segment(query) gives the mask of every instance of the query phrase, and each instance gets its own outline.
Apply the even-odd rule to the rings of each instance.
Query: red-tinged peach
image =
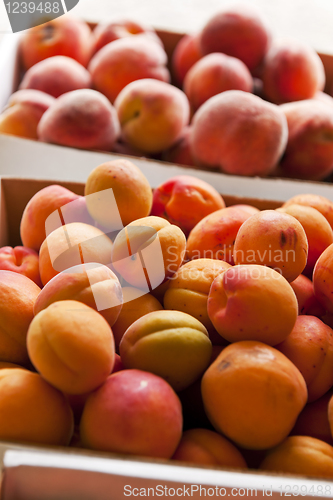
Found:
[[[39,62],[30,68],[25,74],[19,88],[22,89],[35,89],[46,93],[56,98],[64,93],[78,89],[91,88],[91,78],[90,74],[83,66],[73,59],[65,56],[54,56]]]
[[[182,37],[177,44],[173,53],[172,60],[172,69],[173,75],[178,84],[182,86],[185,77],[190,68],[203,56],[200,46],[199,39],[199,34],[191,35],[193,34],[187,34]]]
[[[205,56],[192,66],[186,75],[184,82],[183,88],[194,111],[196,110],[211,97],[222,92],[229,90],[239,90],[247,92],[252,92],[253,84],[252,76],[246,65],[239,59],[220,53],[212,53]]]
[[[297,299],[289,283],[277,272],[265,266],[253,265],[232,267],[219,274],[212,283],[208,297],[207,308],[209,317],[216,330],[222,337],[230,342],[236,342],[246,340],[255,340],[273,346],[286,339],[291,332],[296,322],[298,311]]]
[[[220,169],[223,173],[252,176],[257,175],[265,176],[271,173],[284,151],[287,144],[288,134],[288,129],[286,117],[280,108],[252,94],[238,90],[230,90],[214,96],[209,99],[200,107],[193,117],[190,138],[191,150],[195,164],[199,166]]]
[[[172,458],[174,460],[200,465],[216,466],[220,467],[239,468],[246,469],[247,465],[239,450],[230,442],[225,438],[216,432],[206,429],[196,428],[184,432],[181,440]]]
[[[122,89],[135,80],[150,78],[160,80],[166,82],[170,82],[170,75],[168,69],[166,68],[167,56],[160,44],[146,36],[139,36],[135,37],[127,37],[119,39],[105,46],[95,54],[90,63],[88,68],[91,74],[93,83],[95,89],[101,92],[113,103]]]
[[[57,275],[46,284],[39,295],[34,306],[34,315],[38,314],[41,310],[45,309],[51,304],[63,300],[73,300],[81,302],[98,311],[108,323],[112,327],[118,317],[122,307],[122,289],[118,279],[114,273],[106,266],[92,263],[73,267]]]
[[[152,191],[149,182],[139,168],[132,162],[126,159],[119,159],[104,163],[95,168],[89,175],[85,187],[85,195],[88,209],[93,218],[106,227],[110,227],[110,231],[118,230],[137,219],[148,216],[150,212],[152,204]],[[121,218],[117,217],[118,213]]]
[[[60,272],[64,271],[74,266],[82,264],[93,263],[108,265],[111,261],[112,242],[104,232],[97,228],[83,223],[71,223],[59,227],[50,233],[44,241],[40,249],[39,258],[39,264],[41,280],[44,285]]]
[[[38,125],[37,133],[39,140],[46,142],[84,149],[88,149],[111,150],[119,134],[120,129],[116,111],[107,98],[100,93],[90,89],[79,89],[61,95],[49,109],[44,114]]]
[[[40,292],[40,288],[31,280],[23,275],[12,271],[0,270],[0,336],[1,340],[0,349],[0,360],[25,365],[28,361],[28,355],[26,345],[26,337],[29,326],[33,318],[33,309],[35,300]]]
[[[84,66],[86,66],[91,56],[91,33],[88,25],[84,22],[66,15],[45,23],[26,31],[20,42],[20,54],[23,65],[26,69],[43,60],[53,56],[63,55],[74,59]]]
[[[68,445],[72,436],[74,427],[72,411],[64,395],[46,382],[40,375],[23,369],[2,369],[0,373],[0,440],[5,441],[13,441],[22,443],[64,446]]]
[[[308,401],[312,402],[324,395],[333,385],[333,330],[322,322],[318,317],[301,315],[297,319],[295,325],[290,334],[283,342],[274,346],[292,361],[302,374],[307,385],[308,393]]]
[[[294,217],[302,224],[308,241],[308,254],[306,266],[303,271],[306,275],[311,276],[315,264],[322,253],[327,247],[333,243],[333,232],[330,225],[326,219],[318,210],[313,208],[295,204],[296,205],[289,205],[276,210],[280,212],[288,214]]]
[[[305,206],[309,206],[316,209],[326,218],[333,229],[333,202],[327,198],[323,196],[314,194],[306,193],[308,194],[302,194],[296,195],[285,202],[281,207],[286,207],[289,205],[296,204]]]
[[[133,82],[126,86],[119,94],[115,102],[115,107],[117,111],[121,127],[121,134],[124,141],[137,148],[147,153],[158,153],[170,147],[180,136],[184,127],[188,125],[190,114],[190,109],[188,100],[185,94],[179,89],[169,83],[148,78],[144,78]]]
[[[234,208],[237,208],[242,210],[245,211],[251,215],[253,215],[259,213],[260,211],[259,209],[251,205],[245,204],[236,204],[231,206]]]
[[[204,54],[215,52],[221,52],[239,59],[245,63],[251,71],[255,69],[259,66],[267,52],[270,42],[271,36],[270,31],[257,9],[244,4],[227,9],[216,14],[210,19],[201,32],[200,41],[201,48]]]
[[[157,187],[154,191],[151,215],[162,217],[166,219],[172,224],[179,226],[186,235],[192,230],[195,225],[201,221],[204,217],[217,210],[225,208],[225,204],[223,199],[216,189],[206,182],[193,176],[179,175],[168,180]]]
[[[206,329],[203,324],[189,314],[177,311],[155,311],[138,319],[127,329],[122,338],[119,347],[119,352],[125,367],[147,371],[158,375],[167,381],[176,391],[180,391],[191,385],[194,381],[198,379],[209,365],[212,349],[212,345]]]
[[[290,283],[290,284],[294,291],[298,302],[298,311],[299,315],[309,315],[319,317],[325,315],[325,309],[316,297],[314,293],[314,289],[312,281],[301,273],[295,280]]]
[[[317,92],[323,90],[325,83],[325,73],[323,64],[320,58],[313,48],[306,44],[293,39],[288,40],[281,40],[272,44],[265,58],[262,75],[264,95],[271,101],[279,104],[289,102],[307,99],[311,99]]]
[[[63,392],[70,394],[83,394],[94,390],[106,381],[113,368],[115,351],[113,335],[110,327],[106,320],[95,310],[80,302],[72,300],[63,300],[52,304],[37,314],[30,324],[27,336],[27,346],[30,359],[34,366],[46,381]]]
[[[313,97],[312,99],[316,99],[315,100],[323,103],[330,106],[333,105],[333,100],[332,96],[322,91],[317,91]]]
[[[101,387],[90,395],[84,409],[80,425],[80,432],[82,441],[85,447],[97,450],[160,458],[171,458],[181,438],[182,430],[182,413],[180,401],[170,385],[161,378],[153,374],[137,370],[124,370],[110,376]]]
[[[307,404],[299,415],[291,432],[291,435],[308,436],[324,441],[333,446],[333,439],[330,428],[328,416],[328,408],[329,402],[332,396],[332,392],[330,391],[320,398],[313,402]]]
[[[75,201],[79,199],[79,196],[62,186],[58,185],[51,185],[39,190],[29,201],[25,208],[21,219],[20,228],[20,235],[24,246],[31,248],[38,252],[42,243],[46,237],[46,233],[45,224],[48,217],[54,212],[59,210],[67,204]]]
[[[40,287],[42,286],[39,273],[39,260],[37,252],[30,248],[19,246],[13,248],[8,246],[0,248],[0,270],[6,270],[19,273],[29,278],[33,281]]]
[[[136,320],[152,312],[156,311],[163,310],[161,303],[153,296],[149,293],[144,293],[140,290],[133,287],[122,287],[123,299],[123,305],[120,313],[112,328],[116,346],[118,347],[125,332]]]
[[[317,261],[313,273],[313,281],[314,291],[315,295],[319,301],[326,309],[329,313],[333,313],[333,278],[332,280],[333,273],[333,269],[332,264],[333,260],[333,243],[323,252]]]
[[[201,258],[219,259],[227,262],[232,265],[234,264],[233,252],[235,239],[238,232],[243,223],[250,217],[250,213],[236,207],[227,207],[216,211],[202,219],[192,230],[189,235],[187,242],[187,258],[191,260]]]
[[[162,152],[162,160],[170,163],[177,164],[190,167],[195,168],[194,162],[192,156],[190,148],[190,138],[191,130],[190,126],[184,127],[180,136],[174,144],[172,144],[170,148]]]
[[[307,262],[308,248],[308,244],[306,234],[300,222],[291,215],[279,212],[275,210],[264,210],[256,214],[252,215],[242,226],[237,234],[234,247],[234,259],[236,264],[258,264],[270,267],[277,270],[290,282],[295,280],[305,267]]]

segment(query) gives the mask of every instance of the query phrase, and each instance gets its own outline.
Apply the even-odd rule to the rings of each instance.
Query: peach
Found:
[[[277,270],[290,282],[296,279],[306,266],[308,251],[308,244],[306,234],[300,222],[291,215],[279,212],[275,210],[265,210],[255,214],[245,221],[237,234],[234,247],[234,259],[236,264],[259,264],[270,267]]]
[[[192,230],[189,235],[187,242],[187,259],[207,258],[223,260],[232,265],[234,264],[233,252],[235,239],[240,227],[249,218],[251,214],[241,209],[233,207],[228,207],[216,211],[202,219]]]
[[[152,312],[156,311],[163,310],[161,303],[149,293],[144,293],[140,290],[133,287],[122,287],[123,299],[123,305],[120,313],[112,328],[116,346],[118,347],[125,332],[136,320]]]
[[[0,360],[20,364],[27,364],[28,358],[26,343],[26,337],[29,325],[33,318],[33,309],[35,300],[40,292],[40,288],[31,280],[25,276],[16,272],[0,270],[0,336],[1,340],[0,355]]]
[[[200,43],[203,53],[222,52],[227,55],[235,57],[243,61],[251,71],[258,67],[262,61],[269,47],[271,36],[270,31],[260,14],[257,10],[244,4],[227,9],[216,14],[210,19],[201,32]]]
[[[192,122],[192,132],[190,140],[192,156],[197,166],[215,168],[229,174],[246,175],[267,175],[272,171],[282,155],[287,144],[288,134],[287,121],[283,112],[278,106],[267,102],[255,95],[238,90],[229,90],[208,99],[197,111]]]
[[[225,438],[217,433],[210,430],[197,428],[185,431],[179,444],[172,458],[174,460],[201,465],[207,465],[214,466],[246,469],[247,465],[241,454],[235,446]]]
[[[89,72],[83,66],[73,59],[65,56],[54,56],[39,62],[29,69],[24,76],[19,88],[22,89],[35,89],[51,95],[56,98],[62,94],[74,90],[87,88],[91,88],[91,77]]]
[[[128,225],[121,231],[118,234],[114,242],[112,253],[112,263],[116,271],[132,286],[148,291],[155,288],[175,273],[182,263],[185,255],[186,239],[184,234],[178,227],[159,217],[150,216],[136,220]]]
[[[202,381],[202,395],[206,412],[215,429],[241,447],[258,450],[270,448],[282,442],[288,435],[307,400],[307,391],[304,379],[299,371],[292,362],[276,349],[260,342],[252,341],[240,341],[227,346],[205,372]]]
[[[291,332],[296,322],[298,311],[298,306],[295,294],[287,280],[277,272],[264,266],[254,265],[242,265],[227,269],[216,277],[212,283],[208,297],[207,308],[209,317],[217,332],[224,338],[230,342],[234,342],[246,340],[255,340],[273,346],[284,340]]]
[[[187,34],[182,37],[177,44],[173,53],[171,62],[172,66],[172,72],[175,79],[177,83],[182,87],[184,79],[189,70],[196,62],[200,60],[203,55],[201,51],[199,39],[199,34]]]
[[[40,287],[42,286],[39,273],[39,260],[37,252],[29,248],[21,246],[11,247],[8,246],[0,248],[0,270],[6,270],[19,273],[29,278],[33,281]]]
[[[190,141],[191,127],[189,126],[184,127],[180,136],[169,148],[162,152],[162,160],[170,163],[177,164],[184,166],[189,166],[195,168],[194,162],[192,156],[190,149]]]
[[[93,83],[95,89],[101,92],[113,103],[120,91],[130,83],[136,80],[150,78],[160,80],[166,82],[170,82],[170,75],[168,69],[166,68],[167,56],[160,44],[146,36],[139,36],[135,37],[125,37],[108,44],[96,53],[91,60],[88,69],[91,74]]]
[[[37,299],[34,306],[34,313],[35,315],[55,302],[63,300],[75,300],[83,303],[99,312],[108,323],[111,328],[118,317],[122,307],[122,289],[117,277],[109,268],[103,265],[91,263],[73,267],[68,269],[57,275],[48,282],[42,290]]]
[[[119,134],[119,124],[116,111],[105,96],[91,89],[80,89],[61,95],[43,116],[39,123],[37,131],[39,140],[46,142],[52,143],[84,149],[88,149],[111,150]]]
[[[212,350],[212,346],[206,329],[203,324],[189,314],[177,311],[156,311],[145,315],[137,320],[127,329],[122,338],[119,347],[119,352],[125,368],[144,370],[158,375],[164,379],[177,391],[181,391],[198,379],[209,365]]]
[[[259,213],[260,211],[259,209],[251,205],[245,204],[237,204],[233,205],[230,205],[234,208],[240,209],[252,215]]]
[[[183,87],[186,94],[193,109],[196,110],[211,97],[222,92],[229,90],[239,90],[247,92],[251,92],[253,87],[253,82],[251,74],[246,65],[239,59],[220,53],[212,53],[205,56],[193,65],[186,75]]]
[[[332,95],[330,95],[322,91],[317,91],[313,97],[312,99],[314,99],[317,101],[319,101],[327,105],[333,105],[333,100]]]
[[[79,199],[79,196],[62,186],[58,185],[51,185],[39,190],[29,201],[25,208],[21,219],[20,228],[20,235],[24,246],[31,248],[38,252],[42,243],[46,237],[46,233],[45,224],[47,219],[53,212],[58,211],[67,204]]]
[[[324,196],[312,194],[300,194],[296,195],[285,202],[281,207],[286,207],[295,204],[305,206],[309,206],[318,210],[327,220],[333,229],[333,202]]]
[[[333,285],[332,272],[333,244],[331,244],[321,255],[317,261],[313,273],[313,280],[314,292],[316,297],[319,301],[326,309],[329,313],[333,313],[333,299],[332,295]]]
[[[89,175],[85,187],[85,194],[88,209],[93,218],[103,225],[113,231],[118,230],[137,219],[148,216],[150,212],[152,204],[152,191],[149,182],[139,168],[133,163],[126,159],[119,159],[104,163],[95,168]]]
[[[146,153],[156,153],[168,148],[179,138],[184,127],[188,124],[190,113],[189,103],[185,94],[179,89],[168,83],[149,78],[145,78],[133,82],[126,86],[119,94],[115,102],[115,108],[117,110],[122,132],[121,133],[124,141]]]
[[[0,369],[0,440],[5,441],[13,441],[22,443],[65,446],[69,444],[73,431],[73,416],[69,405],[64,395],[50,385],[38,374],[18,368],[19,369]]]
[[[92,308],[80,302],[72,300],[63,300],[54,303],[38,313],[31,322],[27,336],[27,346],[30,359],[34,366],[45,380],[61,391],[70,394],[82,394],[94,390],[104,382],[112,371],[115,355],[113,335],[110,327],[106,320]]]
[[[316,297],[315,297],[313,284],[311,280],[304,275],[300,274],[295,280],[290,283],[291,286],[295,293],[298,303],[298,313],[301,315],[310,315],[320,317],[325,315],[325,309],[320,303]]]
[[[308,242],[308,253],[307,262],[303,272],[307,275],[311,275],[316,262],[324,250],[333,243],[333,232],[331,226],[323,215],[317,210],[313,208],[295,204],[280,208],[277,211],[288,214],[296,218],[303,226]]]
[[[278,446],[269,452],[260,466],[261,470],[294,475],[303,475],[307,477],[333,478],[333,447],[326,443],[318,439],[307,436],[290,436]]]
[[[169,281],[169,286],[164,297],[164,309],[181,311],[191,315],[203,324],[206,328],[213,343],[219,340],[218,336],[208,315],[207,308],[207,301],[210,288],[215,278],[221,273],[228,269],[230,265],[223,261],[211,259],[196,259],[181,266]]]
[[[223,199],[216,189],[206,182],[193,176],[179,175],[172,178],[158,186],[154,191],[153,202],[151,214],[156,216],[163,217],[173,224],[179,226],[186,236],[192,230],[195,225],[201,221],[204,217],[217,210],[225,208],[225,204]]]
[[[312,402],[324,395],[333,385],[333,330],[319,319],[313,316],[308,316],[302,315],[297,318],[295,325],[290,334],[283,342],[274,346],[292,361],[302,374],[307,385],[308,393],[308,401]]]
[[[63,55],[74,59],[84,66],[86,66],[91,56],[91,35],[90,30],[86,23],[66,15],[35,27],[26,31],[20,42],[20,54],[23,65],[26,69],[43,60],[53,56]]]
[[[39,258],[40,275],[43,285],[44,285],[60,272],[64,271],[76,265],[91,263],[92,262],[106,265],[110,264],[111,256],[112,243],[106,234],[97,228],[83,223],[73,223],[58,227],[50,233],[44,241],[40,249]]]
[[[315,401],[307,404],[299,415],[294,427],[291,432],[291,435],[298,435],[309,436],[326,442],[331,445],[333,445],[333,441],[328,418],[328,408],[329,402],[332,396],[332,392],[330,391]]]
[[[160,458],[171,458],[181,438],[182,430],[182,413],[180,401],[170,385],[161,378],[153,374],[137,370],[123,370],[110,376],[101,387],[90,395],[84,409],[80,425],[80,433],[82,441],[85,447],[105,451]]]

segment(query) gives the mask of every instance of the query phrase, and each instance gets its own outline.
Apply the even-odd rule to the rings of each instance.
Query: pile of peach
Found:
[[[314,49],[296,40],[276,40],[262,15],[252,8],[242,5],[217,13],[197,34],[182,36],[169,61],[164,45],[154,30],[129,20],[97,25],[93,31],[84,22],[64,16],[27,31],[19,45],[23,75],[18,91],[14,93],[0,116],[0,132],[77,148],[110,151],[135,156],[144,156],[192,167],[217,170],[229,174],[252,176],[276,176],[315,180],[327,179],[333,171],[333,92],[326,84],[323,63]]]
[[[124,454],[177,460],[199,464],[243,469],[248,467],[281,472],[333,478],[333,202],[317,195],[297,195],[276,210],[263,210],[247,205],[225,206],[224,200],[212,186],[192,176],[175,176],[152,191],[142,172],[129,160],[113,160],[92,170],[85,185],[85,196],[79,196],[59,185],[51,185],[36,193],[23,211],[20,230],[23,247],[0,248],[0,440],[73,446]]]

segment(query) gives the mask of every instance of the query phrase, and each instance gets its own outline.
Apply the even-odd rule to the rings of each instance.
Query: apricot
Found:
[[[64,271],[54,277],[44,286],[35,303],[34,310],[35,315],[53,303],[63,300],[73,300],[81,302],[98,311],[108,323],[111,328],[118,317],[122,307],[122,289],[118,279],[114,273],[107,267],[103,265],[92,263],[75,266]]]
[[[286,207],[295,204],[305,206],[309,206],[316,209],[326,218],[333,229],[333,202],[327,198],[323,196],[314,194],[300,194],[296,195],[285,202],[281,207]]]
[[[30,324],[27,337],[27,346],[31,362],[45,380],[63,392],[70,394],[82,394],[94,390],[104,382],[112,371],[115,356],[113,335],[110,327],[104,318],[94,310],[81,302],[70,300],[63,300],[52,304],[37,314]]]
[[[119,352],[123,363],[126,368],[133,368],[150,372],[160,376],[164,379],[177,391],[184,389],[193,383],[204,371],[209,366],[212,348],[206,328],[197,320],[188,314],[177,311],[156,311],[145,315],[137,320],[127,329],[122,338],[119,347]]]
[[[177,164],[184,166],[189,166],[195,168],[194,162],[192,156],[190,149],[190,141],[191,127],[186,125],[183,129],[178,139],[169,148],[162,152],[162,160],[170,163]]]
[[[183,87],[185,92],[194,111],[196,110],[211,97],[222,92],[230,90],[239,90],[247,92],[251,92],[253,87],[253,82],[251,74],[247,67],[241,60],[222,53],[212,53],[205,56],[193,65],[187,73],[185,78]]]
[[[237,233],[244,222],[249,218],[251,214],[241,209],[233,207],[228,207],[216,211],[203,218],[192,230],[189,235],[187,242],[187,258],[190,259],[206,258],[223,260],[232,265],[234,264],[234,244]]]
[[[113,103],[120,91],[130,83],[140,79],[152,78],[166,82],[170,82],[170,75],[168,69],[166,68],[167,56],[164,50],[160,44],[146,36],[138,36],[136,37],[127,37],[116,40],[111,44],[107,44],[94,55],[90,62],[88,69],[91,74],[94,88],[102,93]]]
[[[273,346],[285,339],[291,333],[297,318],[298,306],[296,297],[290,285],[285,278],[272,269],[258,265],[242,265],[227,269],[216,277],[212,283],[208,297],[207,305],[208,315],[217,332],[225,339],[231,342],[254,340]]]
[[[151,215],[163,217],[171,223],[180,227],[185,235],[189,233],[197,223],[199,223],[204,217],[217,210],[225,208],[225,204],[223,199],[216,189],[204,181],[193,176],[179,175],[172,178],[158,186],[154,191]]]
[[[182,430],[182,413],[180,401],[170,385],[161,378],[153,374],[139,370],[123,370],[110,376],[100,388],[89,396],[84,409],[80,425],[80,433],[82,441],[85,447],[105,451],[160,458],[171,458],[181,438]]]
[[[262,72],[263,90],[266,97],[273,102],[278,104],[312,98],[318,90],[323,90],[325,82],[325,73],[323,64],[320,58],[313,48],[306,44],[293,39],[274,41],[266,55]]]
[[[234,208],[236,208],[241,209],[246,212],[250,214],[251,215],[253,215],[260,212],[261,211],[257,208],[251,205],[245,204],[236,204],[231,206]]]
[[[91,77],[89,73],[83,66],[73,59],[65,56],[54,56],[39,62],[30,68],[25,74],[19,88],[22,89],[35,89],[51,95],[57,99],[63,93],[79,89],[91,88]]]
[[[272,172],[283,153],[287,144],[288,134],[287,120],[282,110],[277,106],[265,101],[259,97],[249,93],[238,90],[229,90],[208,99],[197,111],[192,121],[192,131],[190,140],[191,150],[195,164],[199,166],[220,169],[223,173],[252,176],[257,175],[265,176]]]
[[[270,267],[278,271],[289,281],[295,280],[299,274],[303,271],[307,263],[308,245],[306,234],[300,222],[291,215],[282,213],[274,210],[265,210],[252,216],[246,221],[242,225],[237,234],[234,247],[234,259],[236,264],[258,264]]]
[[[39,273],[39,260],[37,252],[29,248],[21,246],[17,246],[13,248],[9,246],[0,248],[0,270],[6,270],[19,273],[29,278],[40,287],[42,286]]]
[[[23,369],[0,369],[0,440],[5,441],[12,441],[22,443],[64,446],[69,444],[73,431],[74,423],[71,409],[64,395],[45,381],[40,375]]]
[[[182,263],[185,255],[186,239],[184,234],[181,229],[160,217],[151,216],[136,220],[127,225],[123,230],[119,232],[114,242],[112,250],[112,263],[116,272],[120,274],[130,285],[148,291],[155,288],[165,280],[171,277],[178,269]]]
[[[307,436],[290,436],[278,446],[269,452],[260,466],[261,470],[277,472],[278,473],[294,474],[313,477],[328,478],[333,479],[333,447],[326,443],[318,439]]]
[[[286,206],[279,209],[277,211],[288,214],[296,218],[302,225],[306,235],[308,243],[308,253],[307,262],[303,272],[307,275],[311,275],[316,262],[324,250],[333,243],[333,232],[331,226],[322,214],[318,210],[313,208],[295,204]]]
[[[332,295],[333,285],[332,272],[333,244],[331,244],[321,255],[317,261],[313,273],[313,280],[314,292],[316,297],[319,301],[326,309],[329,313],[333,313],[333,299]]]
[[[150,78],[142,78],[127,85],[118,95],[114,103],[120,122],[122,139],[131,146],[137,148],[145,153],[158,153],[171,146],[180,136],[184,127],[189,124],[190,108],[188,100],[184,92],[169,83]]]
[[[206,412],[215,429],[242,447],[253,449],[266,449],[277,445],[287,437],[307,400],[307,389],[303,376],[291,361],[279,351],[265,344],[254,341],[241,341],[227,346],[205,372],[202,381],[202,395]]]
[[[120,130],[118,118],[115,110],[107,98],[100,93],[90,89],[79,89],[61,95],[51,107],[44,114],[38,125],[37,131],[39,140],[60,145],[86,149],[111,150],[119,134]]]
[[[310,315],[320,317],[325,314],[325,309],[318,300],[315,296],[312,280],[301,274],[294,280],[290,284],[295,293],[298,303],[298,314],[305,315]]]
[[[27,277],[21,274],[15,272],[4,270],[0,270],[0,337],[1,341],[0,346],[0,360],[25,365],[28,361],[28,357],[26,345],[26,337],[29,325],[33,318],[33,309],[35,300],[40,292],[40,288],[31,280]]]
[[[206,429],[197,428],[185,431],[179,444],[172,458],[174,460],[201,465],[207,465],[223,467],[238,468],[247,469],[246,462],[237,448],[224,437],[213,431]]]
[[[58,227],[50,233],[44,241],[40,249],[39,258],[39,264],[41,280],[44,285],[60,272],[64,271],[76,265],[84,264],[92,262],[106,265],[110,264],[111,256],[112,243],[106,234],[96,227],[81,223],[73,223]]]
[[[200,34],[186,34],[181,38],[177,44],[173,53],[171,62],[173,75],[177,83],[182,87],[184,79],[189,70],[203,55],[201,51],[199,39]]]
[[[309,436],[326,442],[331,445],[333,445],[333,441],[328,418],[328,408],[329,402],[332,396],[332,392],[330,391],[315,401],[307,404],[299,415],[294,427],[291,432],[291,435],[304,436]]]
[[[231,7],[214,15],[203,28],[200,38],[200,45],[204,54],[215,52],[220,52],[237,58],[244,62],[251,71],[259,66],[267,52],[270,42],[271,37],[270,30],[256,8],[245,5]]]
[[[144,26],[140,23],[130,20],[126,19],[105,23],[101,23],[97,25],[93,32],[94,43],[93,44],[93,52],[95,53],[107,44],[119,39],[130,36],[143,34],[150,37],[154,40],[159,40],[154,30],[150,27]]]
[[[89,175],[85,187],[85,193],[88,210],[94,219],[112,231],[118,230],[137,219],[148,216],[150,212],[152,204],[152,191],[148,181],[144,175],[134,163],[125,159],[119,159],[104,163],[95,168]]]
[[[145,293],[140,290],[133,287],[122,287],[123,301],[123,305],[120,313],[112,328],[116,346],[118,347],[125,332],[136,320],[152,312],[156,311],[163,310],[161,303],[149,293]]]

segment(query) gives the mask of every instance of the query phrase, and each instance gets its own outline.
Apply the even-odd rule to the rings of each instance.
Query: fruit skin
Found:
[[[66,15],[60,17],[41,25],[30,29],[25,32],[20,44],[20,55],[23,66],[27,69],[39,62],[50,57],[60,55],[70,57],[77,61],[84,66],[86,66],[91,56],[91,33],[88,25],[84,22]]]
[[[68,445],[73,433],[74,424],[72,411],[64,395],[46,382],[40,375],[20,368],[15,369],[0,369],[0,386],[1,390],[0,401],[0,439],[4,441],[12,441],[22,443],[64,446]]]
[[[145,315],[137,320],[127,329],[122,338],[119,347],[119,352],[123,363],[126,368],[133,368],[151,372],[163,378],[172,386],[175,391],[181,391],[196,381],[208,366],[211,358],[212,346],[206,328],[197,320],[188,314],[177,311],[156,311]]]
[[[106,97],[100,93],[90,89],[79,89],[61,95],[51,107],[44,114],[38,125],[37,132],[40,141],[84,149],[96,149],[110,151],[119,135],[120,129],[118,118],[115,110]]]
[[[333,447],[326,443],[318,439],[307,436],[290,436],[282,443],[274,449],[269,451],[268,454],[260,466],[260,470],[269,471],[280,473],[303,475],[312,477],[333,478]]]
[[[302,194],[296,195],[285,202],[282,206],[283,208],[293,204],[296,204],[304,206],[309,206],[316,209],[326,218],[333,229],[333,202],[325,197],[320,195],[310,194]]]
[[[175,79],[180,86],[182,86],[185,77],[190,68],[198,61],[200,60],[203,55],[201,51],[199,40],[200,34],[191,35],[193,34],[185,34],[180,40],[176,46],[173,54],[171,63],[172,65],[172,72]]]
[[[194,161],[197,166],[220,169],[224,173],[250,176],[259,175],[264,176],[272,172],[283,153],[287,144],[288,134],[287,121],[283,112],[278,106],[267,102],[255,95],[238,90],[229,90],[208,99],[198,110],[193,118],[192,123],[190,143]]]
[[[207,415],[217,431],[221,433],[241,447],[252,449],[267,449],[277,445],[287,437],[307,400],[307,391],[304,379],[297,368],[284,355],[274,348],[262,343],[254,341],[241,341],[227,346],[206,371],[202,379],[202,395]]]
[[[133,147],[137,148],[145,153],[158,153],[170,147],[180,136],[184,127],[188,125],[190,116],[190,108],[188,100],[184,92],[169,83],[148,78],[144,78],[128,84],[118,95],[114,104],[117,111],[121,127],[121,135],[123,140]]]
[[[326,311],[317,298],[315,297],[313,284],[311,280],[302,274],[301,274],[294,280],[290,284],[294,291],[298,302],[298,315],[310,315],[318,317],[324,316]]]
[[[258,265],[242,265],[229,268],[215,278],[209,292],[207,304],[208,315],[218,333],[229,342],[248,341],[255,340],[273,346],[286,339],[292,331],[297,318],[298,306],[296,297],[290,285],[285,278],[275,271],[267,267]]]
[[[65,56],[54,56],[39,62],[29,69],[25,74],[19,88],[22,89],[35,89],[46,93],[56,98],[64,93],[78,89],[91,88],[91,77],[89,73],[83,66],[73,59]]]
[[[180,401],[170,385],[161,378],[153,374],[139,370],[123,370],[110,376],[100,388],[89,396],[84,409],[80,425],[80,434],[84,446],[97,450],[167,459],[172,456],[181,438],[182,430],[182,414]]]
[[[166,67],[167,61],[167,56],[160,44],[146,36],[138,36],[134,37],[125,37],[108,44],[98,51],[91,60],[88,69],[91,74],[94,88],[102,93],[113,103],[121,90],[130,83],[140,79],[144,79],[148,78],[160,80],[166,82],[170,82],[170,74]]]
[[[278,104],[306,99],[311,99],[315,95],[317,91],[322,91],[325,84],[325,73],[323,64],[320,58],[313,48],[293,39],[288,40],[281,40],[273,44],[266,55],[262,71],[263,89],[265,96],[270,100]]]
[[[313,273],[313,280],[314,292],[316,297],[329,313],[333,313],[333,309],[332,286],[333,288],[332,269],[333,243],[323,252],[317,261]]]
[[[39,260],[37,252],[29,248],[21,246],[12,247],[8,246],[0,248],[0,269],[19,273],[29,278],[41,288],[42,285],[39,273]]]
[[[162,160],[169,163],[178,164],[182,166],[195,168],[194,162],[191,153],[189,139],[190,141],[191,127],[187,126],[183,128],[182,132],[177,141],[172,144],[171,147],[162,152]]]

